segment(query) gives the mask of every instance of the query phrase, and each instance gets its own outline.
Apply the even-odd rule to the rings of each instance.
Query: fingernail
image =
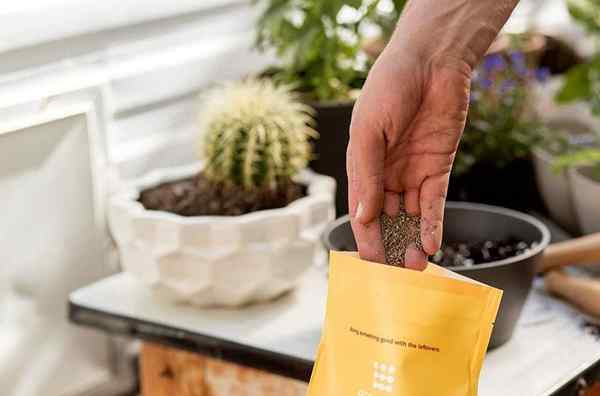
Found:
[[[408,268],[421,271],[425,269],[427,265],[427,258],[424,253],[413,244],[411,244],[407,249],[405,253],[404,263],[406,268]]]
[[[363,206],[361,202],[359,202],[356,210],[355,217],[358,219],[360,219],[362,215],[364,210]]]

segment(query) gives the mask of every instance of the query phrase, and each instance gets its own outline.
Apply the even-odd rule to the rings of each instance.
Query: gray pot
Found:
[[[566,169],[557,173],[552,168],[552,155],[546,151],[538,148],[533,151],[533,159],[536,177],[536,181],[544,203],[554,221],[572,234],[578,234],[580,230],[572,197],[569,173]]]
[[[507,259],[471,267],[452,267],[451,270],[492,286],[503,290],[504,294],[489,347],[498,347],[510,339],[532,285],[537,265],[543,251],[550,242],[550,232],[544,224],[530,216],[513,210],[480,204],[448,202],[446,206],[444,230],[444,240],[448,242],[491,240],[498,240],[514,237],[529,243],[537,242],[537,246],[524,254]],[[344,216],[331,223],[327,228],[323,236],[323,241],[327,249],[341,251],[356,251],[356,246],[348,217]]]
[[[582,167],[580,168],[573,168],[569,170],[571,188],[576,214],[584,234],[588,234],[600,232],[600,183],[592,177],[592,167]]]

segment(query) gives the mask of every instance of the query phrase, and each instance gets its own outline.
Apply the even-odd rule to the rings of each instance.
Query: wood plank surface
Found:
[[[150,343],[144,343],[142,347],[140,362],[141,387],[143,396],[305,396],[307,387],[306,383],[279,376],[192,353]]]

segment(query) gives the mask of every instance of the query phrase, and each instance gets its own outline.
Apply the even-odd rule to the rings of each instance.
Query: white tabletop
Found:
[[[248,346],[254,349],[272,352],[298,359],[313,361],[320,335],[326,297],[326,275],[316,270],[311,270],[297,290],[272,303],[253,306],[238,310],[226,309],[200,309],[189,306],[172,304],[156,297],[149,289],[127,274],[118,274],[74,292],[70,298],[70,303],[76,306],[121,317],[130,318]],[[549,396],[600,360],[600,341],[584,329],[581,316],[561,302],[547,296],[537,288],[530,297],[520,324],[512,340],[503,346],[490,352],[486,358],[480,382],[480,396]]]

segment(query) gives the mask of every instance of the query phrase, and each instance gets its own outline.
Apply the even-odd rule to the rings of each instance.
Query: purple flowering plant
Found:
[[[496,53],[487,55],[475,71],[471,84],[470,106],[465,130],[455,162],[454,173],[458,175],[466,172],[477,163],[488,162],[499,168],[507,165],[515,159],[527,157],[533,147],[543,139],[544,128],[530,109],[529,103],[533,84],[542,83],[549,77],[548,69],[536,69],[531,61],[522,52],[514,51],[507,53]]]

